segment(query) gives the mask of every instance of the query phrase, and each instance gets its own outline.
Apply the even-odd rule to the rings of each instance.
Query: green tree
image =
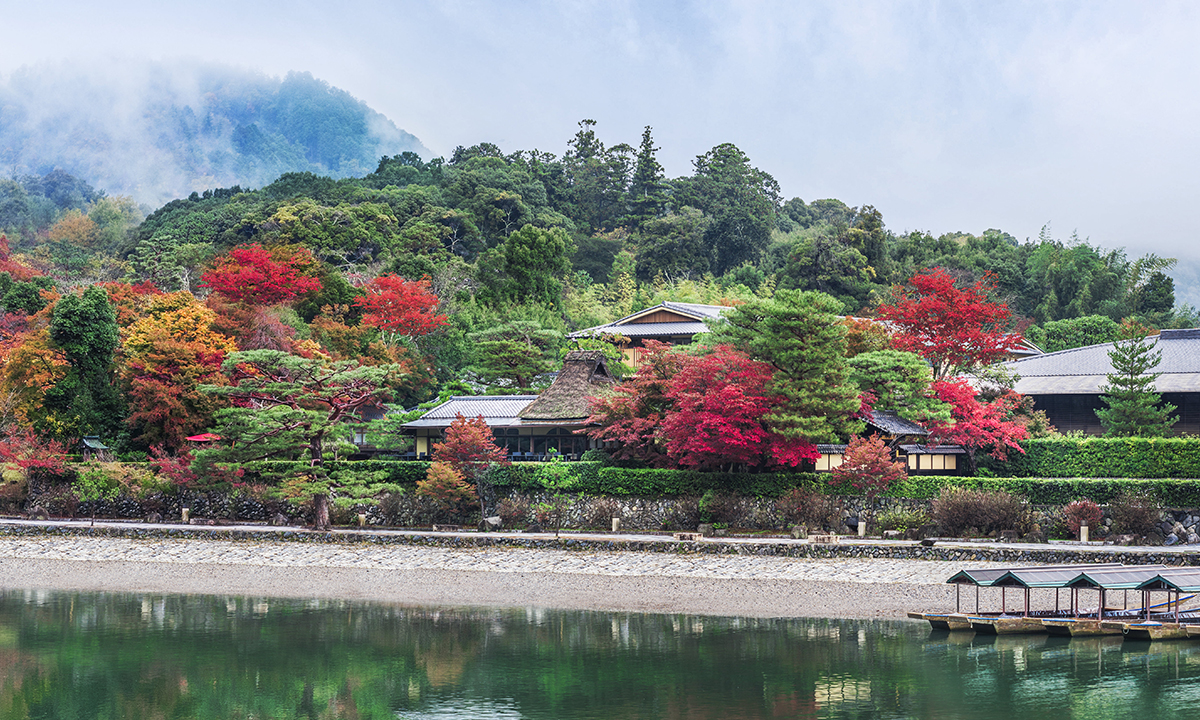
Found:
[[[1154,389],[1158,373],[1152,372],[1161,362],[1161,352],[1156,349],[1157,341],[1150,342],[1145,334],[1145,329],[1133,322],[1122,325],[1122,336],[1108,353],[1114,372],[1107,375],[1107,384],[1101,387],[1101,401],[1109,407],[1095,410],[1108,436],[1162,437],[1168,435],[1177,417],[1170,415],[1177,407],[1169,403],[1161,403],[1161,396]]]
[[[556,352],[563,339],[562,333],[548,329],[533,321],[512,321],[481,331],[467,335],[474,347],[474,362],[471,367],[481,382],[502,389],[524,390],[530,388],[539,376],[554,370],[556,366]]]
[[[696,207],[713,219],[706,233],[706,241],[713,250],[715,261],[714,274],[719,275],[747,261],[757,263],[769,244],[771,233],[776,225],[776,212],[781,200],[779,186],[771,175],[750,165],[749,158],[733,144],[724,143],[695,159],[693,177],[677,181],[675,191],[675,205]]]
[[[115,311],[105,290],[98,286],[90,286],[80,294],[69,294],[59,299],[54,307],[49,328],[50,337],[63,352],[70,367],[66,376],[46,393],[44,405],[45,414],[39,430],[60,438],[75,438],[88,435],[97,435],[112,438],[118,434],[124,414],[121,399],[113,381],[112,369],[114,353],[119,344],[119,334]]]
[[[1026,334],[1046,352],[1052,352],[1091,345],[1112,342],[1120,338],[1121,327],[1119,323],[1109,317],[1100,315],[1090,315],[1082,317],[1047,322],[1040,328],[1036,326],[1030,328]]]
[[[850,358],[851,373],[850,378],[864,392],[870,392],[873,398],[872,405],[873,410],[893,413],[917,423],[938,422],[946,423],[951,420],[950,407],[935,397],[931,388],[932,376],[928,363],[915,353],[892,350],[882,350],[862,353]]]
[[[286,497],[313,502],[316,527],[328,528],[330,495],[336,492],[344,502],[369,502],[376,493],[397,489],[385,483],[380,475],[343,469],[329,473],[323,465],[325,444],[336,440],[361,419],[362,409],[383,403],[389,395],[388,385],[402,372],[399,365],[364,366],[354,361],[331,362],[315,358],[305,358],[274,350],[252,350],[230,354],[222,366],[233,382],[230,386],[204,385],[201,390],[231,399],[235,406],[218,411],[214,430],[227,445],[198,452],[194,467],[202,472],[219,463],[245,464],[270,459],[286,461],[275,466],[284,468],[282,490]]]
[[[768,390],[782,397],[783,402],[764,418],[773,431],[790,438],[801,439],[811,443],[831,442],[861,431],[862,423],[853,417],[861,407],[858,388],[849,378],[849,366],[846,359],[846,328],[837,315],[841,310],[841,303],[824,293],[779,289],[771,299],[753,299],[726,312],[722,321],[716,321],[705,343],[713,346],[728,344],[745,352],[753,358],[770,364],[775,369]]]
[[[711,270],[713,262],[711,250],[706,239],[706,234],[712,220],[696,208],[684,207],[666,216],[646,221],[641,227],[636,258],[636,272],[638,279],[647,282],[660,275],[667,279],[675,281],[700,278]]]
[[[659,148],[655,147],[651,134],[651,128],[648,124],[644,129],[636,158],[636,164],[630,183],[628,195],[629,213],[625,222],[632,230],[636,230],[648,221],[659,217],[663,214],[666,204],[666,198],[663,166],[658,163],[655,154]]]
[[[536,303],[556,308],[561,306],[563,288],[562,279],[570,270],[570,258],[573,248],[569,235],[560,228],[542,229],[529,224],[508,237],[500,247],[485,253],[478,263],[478,273],[481,286],[480,297],[493,302]]]

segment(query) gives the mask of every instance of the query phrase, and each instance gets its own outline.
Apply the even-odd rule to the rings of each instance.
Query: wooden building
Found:
[[[1005,363],[1004,367],[1020,376],[1013,389],[1034,399],[1035,409],[1044,411],[1052,424],[1061,432],[1079,431],[1086,434],[1101,435],[1104,431],[1094,410],[1106,407],[1101,400],[1102,388],[1113,369],[1108,353],[1113,349],[1113,343],[1105,343],[1038,355]],[[1175,434],[1200,434],[1200,329],[1166,330],[1160,332],[1156,347],[1161,353],[1161,362],[1154,372],[1159,373],[1156,388],[1163,400],[1176,406],[1178,419],[1173,428]]]
[[[445,431],[459,414],[467,418],[482,417],[493,431],[497,444],[506,449],[513,460],[540,459],[552,451],[575,460],[587,449],[596,446],[590,439],[575,432],[585,426],[589,411],[589,398],[605,392],[614,382],[601,351],[575,351],[568,354],[561,369],[550,387],[538,395],[502,396],[456,396],[426,412],[423,416],[402,426],[416,439],[415,458],[424,459],[432,452],[432,445],[440,440]]]
[[[671,344],[690,344],[695,335],[708,332],[706,321],[719,319],[728,306],[670,302],[664,302],[658,305],[642,310],[608,324],[589,328],[571,333],[570,338],[599,338],[608,339],[620,347],[625,357],[625,363],[631,367],[640,367],[644,340],[655,340]]]

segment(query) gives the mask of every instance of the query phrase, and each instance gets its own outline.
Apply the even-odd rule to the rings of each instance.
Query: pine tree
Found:
[[[1157,342],[1148,340],[1142,327],[1133,323],[1126,323],[1122,328],[1122,339],[1115,342],[1109,356],[1114,372],[1107,375],[1107,384],[1101,387],[1101,400],[1109,407],[1095,410],[1108,436],[1140,436],[1159,437],[1166,436],[1177,419],[1172,413],[1177,406],[1161,402],[1161,396],[1154,389],[1159,373],[1152,372],[1161,362],[1161,352],[1156,349]]]
[[[664,170],[654,155],[658,149],[653,143],[650,126],[645,126],[637,156],[635,169],[630,184],[628,198],[630,211],[626,221],[628,226],[635,230],[647,221],[655,219],[663,214],[666,202],[664,175]]]

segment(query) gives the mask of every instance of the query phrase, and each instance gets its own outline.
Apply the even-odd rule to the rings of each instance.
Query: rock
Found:
[[[1194,532],[1190,532],[1186,537],[1186,544],[1196,544],[1200,543],[1200,535]]]
[[[1164,536],[1157,532],[1152,532],[1146,536],[1145,541],[1146,545],[1154,546],[1163,545]]]
[[[1182,523],[1176,522],[1172,527],[1171,534],[1178,536],[1186,536],[1187,531]]]
[[[287,517],[281,513],[277,513],[270,519],[270,525],[277,526],[284,526],[289,524],[289,521]]]
[[[28,514],[31,519],[42,520],[48,520],[49,518],[48,512],[43,508],[39,506],[34,506],[29,510]]]
[[[804,539],[808,537],[808,529],[804,524],[792,526],[791,535],[794,539]]]
[[[1111,526],[1113,523],[1112,518],[1105,518],[1103,521],[1103,525],[1107,526]]]
[[[887,530],[883,532],[883,538],[886,540],[891,540],[898,539],[903,535],[902,531],[898,530]]]
[[[936,543],[932,538],[925,538],[920,541],[920,546],[931,547]]]
[[[1179,540],[1178,536],[1174,533],[1172,533],[1162,540],[1162,545],[1167,546],[1171,546],[1177,544]]]
[[[146,517],[146,523],[161,523],[163,520],[161,513],[153,512]]]
[[[714,534],[714,528],[712,523],[702,523],[698,525],[697,530],[702,536],[708,537],[712,537]]]
[[[484,519],[484,522],[488,525],[494,528],[500,528],[502,523],[500,516],[491,516]]]

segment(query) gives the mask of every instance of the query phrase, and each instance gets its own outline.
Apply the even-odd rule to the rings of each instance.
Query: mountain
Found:
[[[152,207],[199,190],[236,185],[259,187],[290,171],[307,171],[334,177],[360,176],[375,169],[381,156],[412,152],[429,159],[430,153],[418,139],[346,92],[306,73],[294,72],[281,79],[238,68],[211,64],[120,61],[81,67],[62,64],[25,67],[0,80],[0,167],[6,175],[39,174],[59,168],[113,194],[131,196]]]

